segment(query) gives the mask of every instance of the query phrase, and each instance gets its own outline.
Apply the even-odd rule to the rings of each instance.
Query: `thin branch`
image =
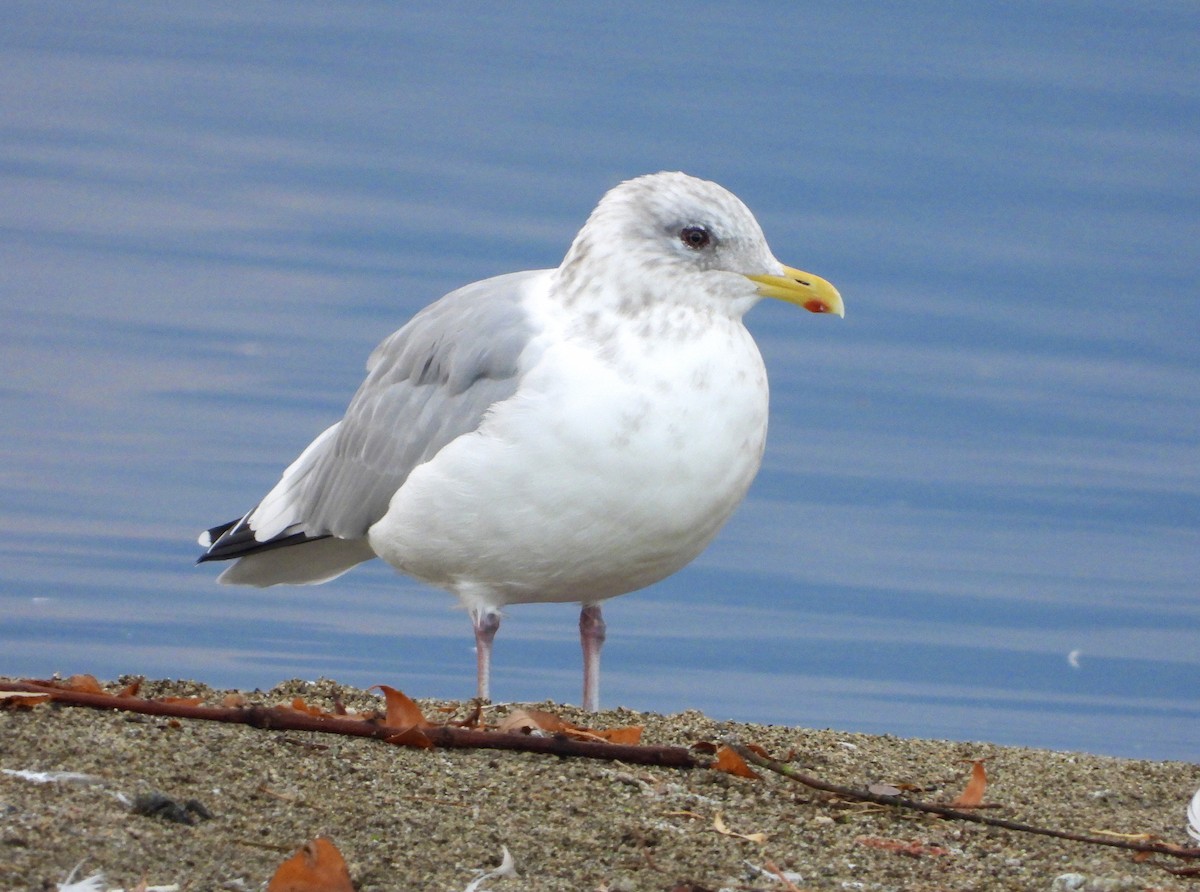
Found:
[[[614,761],[673,768],[694,768],[708,764],[687,748],[579,740],[560,733],[545,736],[469,729],[444,725],[413,726],[406,728],[388,726],[375,719],[357,719],[311,714],[287,707],[265,707],[260,705],[212,706],[70,690],[45,682],[0,680],[0,691],[39,694],[64,705],[119,710],[159,716],[243,724],[262,729],[304,731],[376,738],[400,746],[499,749]],[[1071,841],[1186,859],[1200,858],[1200,848],[1188,848],[1160,842],[1146,842],[1061,831],[894,795],[882,794],[824,781],[736,742],[729,742],[729,746],[745,760],[809,787],[847,799],[907,809],[951,819]]]
[[[902,796],[874,793],[867,790],[831,783],[809,775],[792,766],[762,755],[739,743],[730,741],[728,745],[747,761],[782,775],[809,787],[847,799],[903,808],[937,815],[947,819],[957,820],[1066,840],[1183,858],[1200,858],[1200,848],[1179,847],[1168,843],[1144,842],[1082,834],[1040,827],[1021,822],[992,817],[943,805],[910,799]]]
[[[0,690],[43,694],[60,704],[101,709],[114,709],[152,715],[249,725],[260,729],[303,731],[375,738],[398,745],[510,750],[676,768],[695,768],[704,763],[685,747],[634,745],[575,739],[563,734],[536,736],[524,733],[485,731],[438,725],[404,728],[392,727],[370,720],[311,715],[297,710],[256,705],[232,706],[207,706],[134,697],[81,692],[26,680],[17,682],[0,680]]]

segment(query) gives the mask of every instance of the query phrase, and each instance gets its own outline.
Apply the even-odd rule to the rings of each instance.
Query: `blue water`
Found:
[[[835,281],[847,301],[845,322],[763,304],[748,318],[772,373],[772,426],[765,467],[748,501],[707,553],[675,578],[608,605],[603,700],[662,712],[694,707],[724,718],[1200,760],[1200,75],[1194,54],[1200,11],[1194,4],[1017,3],[884,6],[728,4],[404,8],[385,4],[36,2],[7,3],[0,53],[0,673],[183,676],[243,688],[321,674],[359,685],[387,682],[418,696],[470,696],[474,685],[469,623],[450,598],[372,564],[323,587],[257,591],[216,586],[212,566],[194,567],[196,532],[247,510],[309,439],[340,415],[372,346],[420,307],[457,285],[500,272],[555,265],[600,194],[624,177],[679,168],[724,183],[754,208],[778,257]],[[497,639],[494,693],[504,699],[578,700],[576,613],[569,605],[513,607]]]

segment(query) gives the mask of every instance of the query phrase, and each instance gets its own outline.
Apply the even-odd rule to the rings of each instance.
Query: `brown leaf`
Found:
[[[717,751],[717,759],[711,766],[714,770],[722,771],[736,776],[753,779],[761,779],[759,775],[751,769],[740,755],[727,746],[721,746]]]
[[[536,731],[551,733],[564,732],[574,727],[560,718],[550,713],[532,708],[515,710],[506,717],[499,725],[497,731],[511,733],[530,733]]]
[[[876,837],[860,836],[855,839],[856,843],[864,846],[892,852],[910,857],[933,856],[948,856],[950,851],[942,847],[914,840],[908,841]]]
[[[121,689],[116,695],[118,697],[133,697],[137,696],[142,682],[142,678],[138,678]]]
[[[978,808],[983,805],[983,798],[987,783],[986,773],[983,765],[984,759],[969,760],[972,766],[971,776],[964,790],[955,800],[950,803],[950,807],[963,809]]]
[[[643,726],[626,726],[617,728],[600,730],[594,732],[600,737],[608,742],[618,744],[635,745],[640,743],[643,731]]]
[[[292,701],[289,708],[294,711],[309,715],[316,717],[322,717],[328,714],[325,711],[317,707],[309,705],[303,698],[295,697]]]
[[[431,723],[427,720],[420,709],[414,701],[400,691],[386,685],[376,685],[368,690],[378,689],[384,694],[386,706],[386,717],[385,721],[388,727],[402,728],[406,729],[431,727]]]
[[[470,712],[463,720],[453,720],[448,723],[452,726],[473,729],[479,728],[483,723],[483,716],[482,703],[477,700],[473,704]],[[454,712],[456,707],[440,707],[438,711],[449,712]]]
[[[85,674],[83,675],[73,675],[59,686],[78,693],[103,694],[107,693],[102,687],[94,676]]]
[[[0,692],[0,709],[9,709],[13,710],[24,709],[31,709],[35,706],[51,699],[52,695],[10,691]]]
[[[276,871],[267,888],[267,892],[355,892],[344,857],[328,838],[318,837],[304,844],[291,858],[283,862]]]
[[[433,743],[421,729],[416,727],[408,727],[384,739],[387,743],[395,745],[427,749],[433,747]]]
[[[600,741],[618,744],[636,745],[640,742],[643,729],[637,726],[593,730],[573,724],[551,713],[532,708],[523,708],[510,713],[496,729],[501,732],[516,733],[530,733],[538,731],[550,734],[561,734],[580,740]]]
[[[551,713],[533,708],[522,708],[510,713],[497,727],[498,731],[508,733],[530,733],[539,731],[548,734],[568,734],[596,739],[596,735],[591,732],[574,725]]]
[[[221,702],[222,707],[232,708],[248,706],[248,702],[244,696],[237,692],[226,693]]]

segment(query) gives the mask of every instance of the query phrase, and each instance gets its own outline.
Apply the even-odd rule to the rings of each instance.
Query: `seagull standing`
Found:
[[[767,427],[769,390],[763,360],[741,317],[765,295],[817,312],[844,315],[841,297],[831,283],[776,261],[753,214],[721,185],[668,171],[625,181],[603,196],[557,269],[518,272],[467,285],[432,303],[375,349],[343,419],[320,434],[286,470],[274,488],[248,514],[202,533],[203,561],[235,560],[218,581],[253,586],[321,583],[377,556],[404,573],[454,593],[470,613],[476,640],[478,697],[488,699],[492,643],[506,605],[533,602],[580,602],[584,709],[599,709],[599,662],[606,631],[600,603],[659,581],[686,565],[707,546],[744,497],[761,464]]]

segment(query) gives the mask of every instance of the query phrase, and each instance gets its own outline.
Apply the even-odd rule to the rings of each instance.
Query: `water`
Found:
[[[554,265],[597,198],[622,177],[678,168],[725,183],[754,208],[779,258],[834,280],[848,302],[845,322],[763,304],[748,319],[772,372],[772,427],[765,467],[747,503],[708,552],[677,577],[610,605],[603,700],[661,712],[696,707],[718,716],[899,734],[987,740],[1155,758],[1200,759],[1200,365],[1198,361],[1200,80],[1193,54],[1200,13],[1190,4],[928,5],[865,10],[839,4],[663,7],[402,10],[385,5],[58,3],[9,3],[0,44],[0,449],[0,673],[192,676],[217,685],[266,686],[293,675],[396,685],[415,695],[469,696],[474,682],[469,623],[451,599],[372,564],[323,587],[258,591],[217,587],[212,567],[194,567],[196,532],[246,510],[309,439],[340,415],[372,346],[418,308],[454,286],[495,273]],[[579,676],[574,609],[552,605],[513,607],[497,640],[494,688],[501,698],[577,700]]]

